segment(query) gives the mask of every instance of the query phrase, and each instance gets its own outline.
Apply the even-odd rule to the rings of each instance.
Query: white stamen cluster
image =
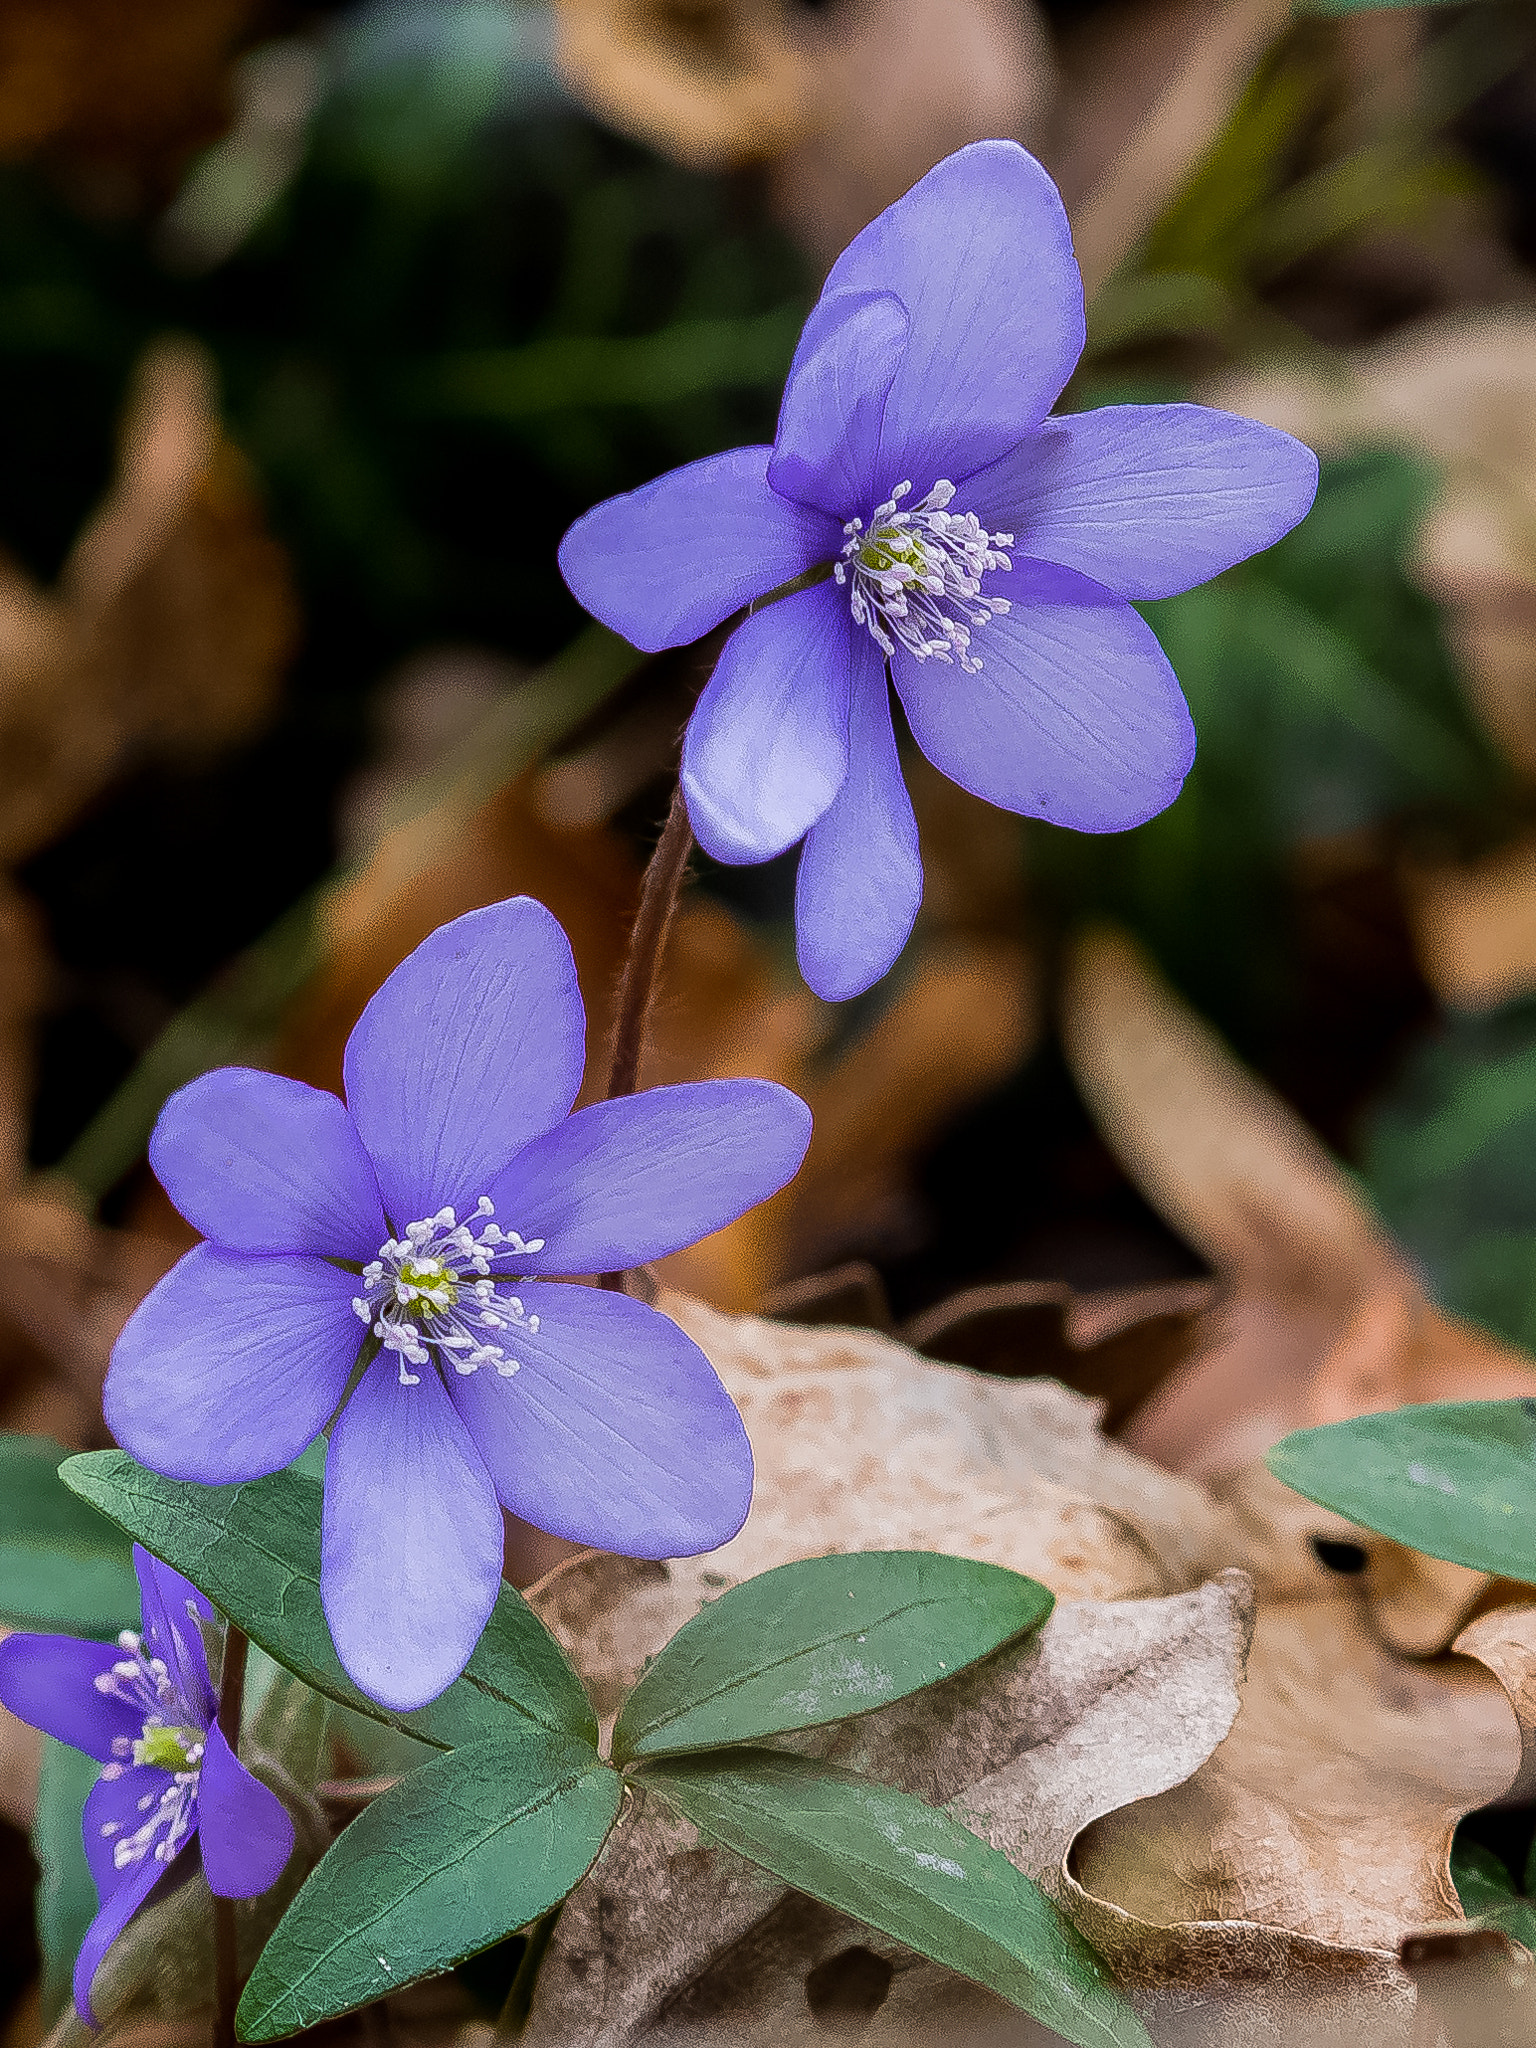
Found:
[[[910,481],[902,483],[872,516],[868,531],[857,517],[844,524],[847,540],[833,571],[839,585],[849,587],[853,620],[866,628],[888,657],[899,644],[917,659],[952,661],[968,672],[979,672],[982,661],[970,653],[971,628],[1012,609],[1007,599],[982,595],[981,578],[988,571],[1013,567],[1005,549],[1013,543],[1012,533],[988,533],[973,512],[959,515],[948,512],[956,486],[942,479],[915,506],[900,510],[900,501],[913,489]]]
[[[522,1369],[501,1340],[483,1333],[519,1328],[535,1335],[541,1319],[525,1312],[519,1297],[503,1292],[491,1269],[494,1260],[536,1253],[543,1248],[544,1239],[528,1239],[488,1221],[476,1233],[470,1223],[494,1216],[494,1203],[482,1195],[472,1219],[460,1224],[452,1207],[445,1207],[433,1217],[410,1223],[401,1238],[388,1240],[361,1274],[364,1292],[353,1299],[353,1309],[384,1347],[397,1355],[401,1385],[419,1385],[421,1376],[407,1367],[432,1364],[434,1345],[462,1376],[488,1365],[505,1378]]]
[[[103,1767],[102,1778],[109,1781],[121,1778],[130,1765],[152,1765],[171,1771],[170,1781],[160,1793],[148,1792],[136,1802],[136,1812],[145,1817],[127,1833],[122,1822],[106,1822],[100,1829],[102,1839],[112,1841],[114,1865],[119,1871],[150,1857],[166,1865],[175,1857],[195,1825],[204,1736],[193,1710],[180,1694],[163,1659],[145,1654],[141,1636],[125,1629],[117,1640],[126,1655],[94,1680],[97,1691],[134,1707],[142,1716],[141,1737],[118,1736],[113,1740],[113,1759]]]

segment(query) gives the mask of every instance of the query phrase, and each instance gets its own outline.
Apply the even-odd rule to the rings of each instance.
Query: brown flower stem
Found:
[[[213,1900],[215,1968],[215,2016],[212,2048],[236,2048],[235,2013],[240,1990],[234,1900],[215,1896]],[[230,1622],[226,1629],[220,1684],[217,1725],[233,1753],[238,1753],[248,1649],[248,1637]]]
[[[644,874],[639,905],[618,992],[611,1056],[605,1094],[608,1099],[635,1093],[648,1022],[693,842],[693,838],[680,781],[676,787],[664,829]],[[623,1272],[602,1275],[601,1285],[617,1292],[624,1288]]]

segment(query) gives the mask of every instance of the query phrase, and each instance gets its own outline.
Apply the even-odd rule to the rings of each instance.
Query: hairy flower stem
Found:
[[[234,1899],[213,1897],[215,1974],[215,2014],[212,2048],[236,2048],[235,2014],[240,1992]],[[217,1725],[233,1753],[238,1754],[249,1639],[231,1623],[226,1628],[220,1682]]]
[[[605,1096],[612,1098],[635,1093],[646,1032],[669,936],[694,841],[680,781],[674,791],[667,820],[644,876],[639,904],[620,983]],[[623,1291],[625,1274],[616,1272],[603,1275],[600,1284],[613,1291]]]

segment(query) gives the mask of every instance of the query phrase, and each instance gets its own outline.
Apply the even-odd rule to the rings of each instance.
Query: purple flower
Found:
[[[794,353],[773,446],[741,448],[688,465],[590,511],[565,536],[559,559],[571,591],[601,620],[647,651],[687,643],[796,578],[809,585],[756,608],[731,637],[688,725],[683,784],[698,841],[721,862],[762,862],[804,839],[796,896],[799,960],[808,984],[831,1001],[859,993],[890,968],[910,932],[923,887],[914,816],[899,767],[886,679],[887,664],[917,745],[951,779],[996,805],[1091,833],[1140,824],[1173,800],[1192,761],[1195,738],[1179,686],[1152,632],[1129,603],[1185,590],[1274,542],[1307,512],[1316,490],[1316,457],[1287,434],[1191,404],[1127,406],[1047,419],[1084,346],[1083,291],[1060,198],[1044,169],[1014,143],[990,140],[950,156],[856,237],[834,266]]]
[[[173,1860],[200,1836],[204,1872],[212,1892],[226,1898],[248,1898],[267,1890],[281,1875],[293,1847],[294,1826],[280,1799],[240,1764],[216,1724],[216,1705],[198,1621],[215,1619],[207,1599],[175,1571],[135,1545],[134,1558],[142,1599],[142,1632],[123,1631],[115,1646],[52,1634],[13,1634],[0,1641],[0,1702],[18,1717],[102,1762],[103,1769],[84,1806],[84,1847],[101,1905],[75,1961],[74,1999],[81,2018],[94,2025],[89,1989],[101,1960]]]
[[[659,1088],[570,1112],[584,1069],[584,1017],[570,944],[541,904],[517,897],[441,927],[393,972],[362,1014],[345,1050],[345,1100],[278,1075],[238,1068],[207,1073],[168,1101],[151,1142],[151,1164],[179,1210],[205,1237],[144,1300],[119,1337],[105,1387],[105,1417],[122,1446],[160,1473],[214,1485],[247,1479],[287,1466],[332,1419],[325,1465],[321,1593],[338,1654],[355,1682],[388,1706],[407,1711],[436,1696],[463,1668],[500,1591],[504,1507],[569,1539],[644,1558],[696,1554],[728,1540],[750,1505],[753,1461],[739,1415],[702,1353],[671,1320],[627,1296],[550,1279],[632,1267],[696,1241],[779,1189],[797,1170],[809,1140],[810,1111],[791,1093],[763,1080],[714,1081]]]

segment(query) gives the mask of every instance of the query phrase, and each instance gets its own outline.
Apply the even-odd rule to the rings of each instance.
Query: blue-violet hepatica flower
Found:
[[[503,1550],[502,1506],[560,1536],[630,1555],[661,1558],[712,1550],[736,1532],[751,1501],[752,1457],[738,1413],[701,1351],[670,1319],[628,1296],[553,1279],[632,1267],[698,1240],[774,1192],[796,1172],[809,1139],[810,1111],[789,1091],[763,1080],[721,1080],[662,1087],[570,1112],[583,1073],[585,1022],[571,949],[557,921],[538,903],[521,897],[464,915],[430,935],[389,977],[361,1015],[344,1052],[345,1099],[270,1073],[229,1067],[201,1076],[166,1103],[150,1145],[151,1164],[178,1209],[204,1236],[135,1310],[114,1349],[104,1407],[116,1439],[141,1462],[172,1477],[220,1485],[274,1472],[297,1457],[337,1411],[325,1458],[320,1592],[339,1657],[355,1683],[391,1708],[409,1710],[436,1696],[463,1668],[498,1596]]]
[[[1128,405],[1048,418],[1085,344],[1083,290],[1060,197],[1044,169],[1017,144],[990,140],[947,158],[857,236],[834,265],[793,356],[773,445],[741,448],[685,466],[591,510],[565,536],[559,559],[571,591],[596,616],[646,651],[688,643],[789,582],[812,580],[752,612],[730,637],[686,731],[682,776],[694,833],[723,862],[762,862],[804,839],[795,899],[800,963],[809,985],[829,1000],[856,995],[889,969],[909,934],[923,887],[915,821],[897,759],[886,665],[919,748],[953,781],[998,806],[1089,832],[1117,831],[1147,820],[1175,798],[1193,757],[1194,735],[1178,683],[1152,632],[1129,602],[1180,593],[1274,542],[1307,512],[1316,490],[1316,457],[1285,433],[1191,404]]]
[[[21,1719],[102,1762],[103,1770],[84,1803],[84,1848],[101,1903],[75,1961],[74,2000],[82,2019],[92,2025],[91,1983],[106,1952],[175,1858],[198,1837],[208,1886],[221,1897],[247,1898],[267,1890],[282,1873],[294,1844],[293,1824],[282,1802],[238,1761],[215,1722],[216,1708],[199,1621],[213,1622],[213,1610],[201,1593],[175,1571],[135,1545],[134,1558],[142,1599],[142,1628],[108,1645],[63,1635],[15,1633],[0,1641],[0,1703]]]

